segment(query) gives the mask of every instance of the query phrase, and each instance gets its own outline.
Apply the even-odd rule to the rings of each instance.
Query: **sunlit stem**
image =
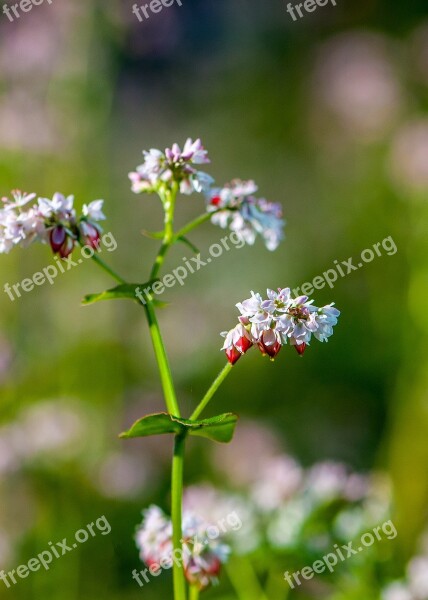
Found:
[[[186,600],[186,586],[184,574],[182,539],[182,517],[183,481],[185,440],[184,436],[176,435],[174,445],[174,452],[172,468],[172,481],[171,485],[172,493],[172,502],[171,513],[173,529],[173,576],[174,600]]]
[[[197,407],[191,415],[190,420],[196,420],[208,404],[216,392],[232,369],[232,364],[228,362],[221,371],[208,390]]]

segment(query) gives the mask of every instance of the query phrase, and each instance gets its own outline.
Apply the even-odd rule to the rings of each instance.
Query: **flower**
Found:
[[[174,182],[179,184],[180,192],[187,195],[195,192],[207,192],[214,181],[208,174],[195,169],[193,165],[205,164],[210,162],[207,152],[204,148],[200,139],[194,141],[188,137],[182,151],[178,144],[174,143],[171,148],[166,148],[165,153],[155,148],[143,152],[144,162],[135,169],[137,170],[128,174],[132,184],[131,188],[134,193],[151,192],[159,191],[166,186],[171,186]]]
[[[236,363],[239,358],[249,350],[253,344],[251,335],[241,323],[228,332],[222,332],[222,336],[226,337],[222,350],[225,350],[227,358],[232,365]]]
[[[221,542],[220,538],[210,539],[209,532],[210,524],[200,517],[189,511],[185,511],[183,515],[182,532],[182,541],[183,545],[180,560],[182,560],[186,578],[192,584],[196,585],[202,590],[213,584],[217,583],[222,564],[226,562],[230,551],[229,547]],[[178,559],[173,551],[172,534],[172,523],[158,506],[152,506],[147,510],[143,512],[143,522],[136,534],[136,542],[140,552],[140,559],[149,566],[162,566]]]
[[[153,505],[143,512],[143,522],[137,532],[135,540],[140,553],[140,559],[149,567],[155,564],[159,565],[162,559],[167,560],[171,558],[173,548],[172,539],[172,526],[171,521],[167,518],[159,507]]]
[[[259,293],[251,292],[251,297],[236,305],[240,313],[238,325],[233,329],[220,335],[226,337],[222,350],[226,351],[227,358],[233,365],[253,345],[257,345],[262,354],[274,359],[288,340],[296,349],[298,354],[302,355],[310,343],[312,335],[321,342],[327,341],[333,333],[333,326],[337,324],[340,311],[335,308],[333,303],[320,308],[313,305],[313,301],[306,296],[292,298],[290,288],[278,288],[277,292],[271,289],[267,289],[267,299],[263,298]]]
[[[12,200],[3,197],[3,206],[0,210],[0,253],[7,253],[16,245],[27,246],[37,239],[43,243],[49,243],[53,252],[63,258],[69,257],[78,240],[96,250],[99,243],[100,229],[96,222],[105,218],[102,210],[103,200],[96,200],[83,207],[82,215],[78,219],[74,205],[74,197],[55,193],[52,199],[41,198],[29,207],[27,205],[34,200],[36,194],[26,194],[19,191],[12,191]]]
[[[214,213],[211,219],[212,223],[223,228],[229,227],[233,231],[238,233],[248,244],[253,245],[258,234],[262,237],[268,249],[272,251],[276,249],[284,236],[283,230],[285,223],[282,218],[282,208],[280,204],[269,202],[263,198],[259,199],[253,195],[258,189],[254,181],[243,181],[236,179],[223,187],[211,189],[207,195],[207,210]]]

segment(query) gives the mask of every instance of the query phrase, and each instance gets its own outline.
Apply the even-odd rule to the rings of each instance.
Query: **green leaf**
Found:
[[[124,439],[164,434],[174,434],[193,435],[207,438],[211,440],[223,443],[227,443],[232,440],[238,417],[235,413],[227,413],[214,417],[202,420],[192,421],[186,419],[175,417],[167,413],[156,413],[158,414],[149,415],[139,420],[127,431],[119,436]]]
[[[140,301],[136,295],[136,290],[139,289],[143,293],[144,289],[152,286],[157,280],[152,280],[145,283],[135,284],[122,284],[100,293],[90,294],[85,296],[82,301],[82,305],[88,305],[99,301],[115,299],[128,298],[140,302]]]
[[[164,232],[165,231],[153,232],[146,230],[142,230],[142,234],[147,237],[153,239],[163,239],[164,235],[165,235]]]

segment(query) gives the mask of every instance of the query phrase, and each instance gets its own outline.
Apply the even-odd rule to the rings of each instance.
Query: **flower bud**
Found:
[[[80,226],[79,224],[80,237],[82,244],[85,246],[91,247],[92,249],[97,250],[99,246],[100,240],[100,234],[98,230],[94,225],[89,222],[85,221],[81,221]]]
[[[66,239],[63,244],[60,248],[58,252],[59,256],[64,259],[68,257],[73,251],[74,249],[75,243],[74,239],[67,235]]]
[[[238,349],[233,346],[230,348],[225,349],[225,353],[229,362],[233,365],[241,358],[242,354]]]
[[[277,356],[281,349],[282,345],[280,340],[279,335],[276,331],[270,329],[263,332],[258,341],[258,346],[263,355],[267,355],[273,360]]]
[[[62,226],[57,226],[51,230],[49,238],[51,247],[54,253],[59,253],[61,248],[66,240],[67,236],[66,229]]]
[[[307,344],[303,342],[304,343],[298,344],[297,344],[294,346],[298,354],[302,356],[306,350]]]

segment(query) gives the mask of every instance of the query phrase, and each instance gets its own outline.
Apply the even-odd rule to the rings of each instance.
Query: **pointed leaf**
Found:
[[[135,284],[122,284],[100,293],[90,294],[85,296],[82,301],[82,305],[88,305],[100,301],[106,300],[126,298],[139,301],[135,291],[139,288],[142,293],[145,288],[151,287],[156,280],[152,280],[145,283]]]
[[[231,441],[238,418],[238,416],[232,413],[226,413],[212,418],[195,421],[175,417],[167,413],[159,413],[144,417],[136,422],[129,430],[121,434],[120,437],[126,439],[138,437],[145,437],[153,435],[168,434],[188,434],[207,438],[217,442],[226,443]]]

